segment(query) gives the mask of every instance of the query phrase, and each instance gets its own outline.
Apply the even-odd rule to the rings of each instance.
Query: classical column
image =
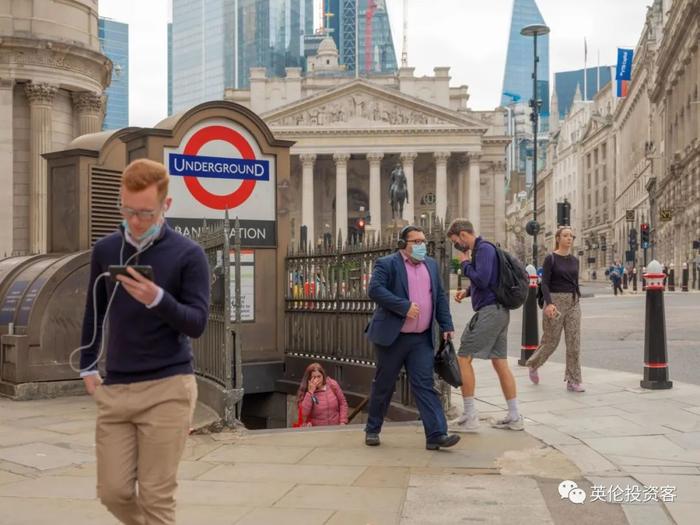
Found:
[[[495,226],[496,230],[495,235],[495,241],[505,245],[505,227],[506,223],[505,212],[505,162],[498,162],[494,164],[494,200]]]
[[[382,225],[381,210],[381,161],[384,155],[383,153],[368,153],[367,158],[369,162],[369,211],[371,219],[371,225],[377,232],[381,232]]]
[[[347,163],[350,157],[349,153],[337,153],[333,155],[336,166],[336,220],[335,235],[340,231],[343,242],[347,242],[348,236],[348,220],[347,197]]]
[[[414,162],[417,156],[417,154],[413,152],[405,152],[400,155],[403,169],[407,182],[408,199],[404,206],[402,218],[412,224],[415,222],[414,204],[415,199],[414,184]]]
[[[457,156],[458,164],[458,211],[454,218],[464,218],[467,216],[468,194],[468,156],[465,154],[461,154]]]
[[[316,244],[314,222],[314,180],[313,178],[316,155],[308,153],[298,155],[303,166],[302,177],[302,225],[307,227],[307,242],[314,248]]]
[[[57,87],[44,83],[26,83],[25,88],[25,93],[30,105],[30,153],[29,246],[31,253],[44,253],[47,248],[47,214],[48,210],[47,193],[47,167],[46,160],[40,155],[52,151],[52,103],[57,91]]]
[[[103,116],[103,108],[104,98],[99,94],[88,92],[73,92],[72,95],[74,110],[78,115],[78,134],[82,135],[101,131]]]
[[[472,222],[476,232],[480,234],[480,206],[481,202],[480,187],[480,168],[479,164],[480,158],[480,154],[470,153],[469,158],[468,195],[468,210],[467,219]]]
[[[435,177],[436,189],[435,196],[436,194],[436,218],[443,222],[446,218],[447,204],[447,162],[450,156],[450,152],[439,151],[434,153],[435,164],[436,168],[436,173]]]
[[[0,239],[0,257],[10,254],[14,249],[14,195],[13,174],[14,170],[13,163],[14,159],[13,128],[13,96],[14,82],[10,80],[0,80],[0,122],[5,122],[0,127],[0,187],[4,188],[0,193]]]

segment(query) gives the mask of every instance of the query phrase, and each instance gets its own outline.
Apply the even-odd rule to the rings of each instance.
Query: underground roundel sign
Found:
[[[255,244],[269,244],[271,240],[265,230],[274,231],[275,211],[275,157],[263,155],[255,139],[249,131],[235,122],[225,119],[208,119],[195,125],[185,134],[178,147],[164,150],[164,160],[170,175],[170,193],[174,200],[168,215],[168,220],[174,227],[188,233],[183,229],[201,226],[203,219],[222,219],[227,208],[231,219],[238,217],[242,225],[252,228],[250,232],[261,238]]]

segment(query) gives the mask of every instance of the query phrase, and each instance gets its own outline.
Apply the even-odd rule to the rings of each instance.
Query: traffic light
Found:
[[[647,249],[649,246],[649,223],[642,223],[640,226],[640,237],[641,245],[642,249]]]
[[[570,226],[570,211],[571,205],[565,198],[564,202],[557,203],[557,226]]]

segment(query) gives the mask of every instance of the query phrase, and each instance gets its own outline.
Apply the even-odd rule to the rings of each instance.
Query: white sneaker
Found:
[[[467,416],[463,415],[449,423],[449,430],[459,433],[465,433],[478,432],[480,424],[478,412],[471,416]]]
[[[491,425],[493,428],[513,430],[516,431],[520,431],[524,430],[524,420],[523,416],[519,416],[518,420],[510,420],[508,416],[503,417],[505,418],[499,419],[495,419],[491,421]]]

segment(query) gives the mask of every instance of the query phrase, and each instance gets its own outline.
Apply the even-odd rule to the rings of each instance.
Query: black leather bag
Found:
[[[462,386],[461,372],[455,349],[451,340],[441,339],[439,348],[434,358],[434,369],[437,375],[453,387],[458,387]]]

